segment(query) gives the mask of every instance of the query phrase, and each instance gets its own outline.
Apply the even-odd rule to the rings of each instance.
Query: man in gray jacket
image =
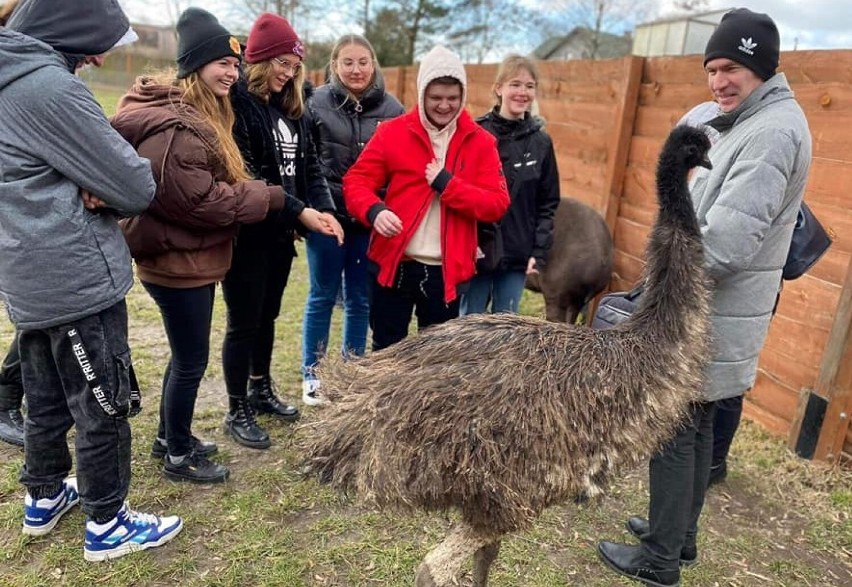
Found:
[[[664,450],[650,461],[650,491],[649,520],[633,516],[627,522],[627,529],[641,540],[636,546],[606,542],[599,543],[599,555],[608,566],[620,574],[648,585],[667,586],[679,585],[679,566],[693,564],[697,560],[696,537],[711,465],[714,413],[718,402],[740,397],[754,384],[759,353],[764,343],[811,162],[811,138],[805,117],[783,74],[774,72],[778,66],[780,38],[771,17],[740,8],[727,12],[706,45],[704,67],[710,89],[718,106],[718,114],[707,123],[718,135],[710,154],[713,170],[698,169],[689,184],[694,206],[704,239],[705,265],[713,293],[712,304],[713,358],[707,369],[703,400],[693,406],[691,419]]]
[[[49,0],[21,0],[0,34],[0,180],[0,294],[18,331],[22,375],[28,408],[25,429],[25,462],[20,477],[26,489],[23,533],[44,536],[78,501],[87,516],[84,556],[89,561],[105,560],[164,543],[181,531],[181,518],[139,515],[125,506],[130,479],[129,374],[130,364],[125,296],[133,281],[130,257],[115,214],[136,214],[146,209],[156,190],[149,165],[112,129],[93,95],[73,73],[82,64],[102,65],[104,53],[133,32],[117,0],[90,0],[84,3]],[[66,434],[76,424],[77,478],[67,477],[72,465]],[[84,205],[84,198],[104,205],[92,211]]]

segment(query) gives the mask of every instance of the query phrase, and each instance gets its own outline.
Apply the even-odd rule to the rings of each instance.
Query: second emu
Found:
[[[697,399],[708,351],[708,292],[704,276],[702,242],[686,182],[690,168],[709,164],[706,155],[711,145],[702,131],[683,126],[672,131],[661,152],[657,170],[659,212],[647,246],[644,276],[646,291],[633,317],[611,330],[601,331],[509,314],[477,314],[451,321],[350,363],[331,360],[320,365],[321,390],[333,401],[308,434],[307,471],[341,491],[354,493],[377,506],[399,510],[458,511],[461,519],[442,543],[428,553],[416,573],[416,587],[443,587],[452,585],[467,557],[474,556],[473,585],[484,587],[503,535],[528,528],[545,508],[586,495],[597,495],[621,468],[639,465],[671,438],[689,403]]]

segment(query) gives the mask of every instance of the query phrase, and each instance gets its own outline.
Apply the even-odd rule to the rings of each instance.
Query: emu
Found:
[[[428,553],[416,572],[416,587],[446,587],[453,583],[467,557],[474,555],[473,585],[484,587],[504,534],[527,529],[546,507],[598,494],[621,468],[638,465],[672,436],[690,402],[697,398],[708,353],[708,292],[704,274],[701,236],[687,186],[687,171],[697,165],[710,165],[705,156],[711,145],[703,131],[683,126],[672,131],[660,155],[657,170],[658,216],[647,244],[646,290],[634,316],[617,327],[604,331],[509,314],[467,316],[433,328],[359,360],[324,362],[320,367],[322,389],[332,403],[312,427],[307,442],[306,471],[339,490],[354,493],[383,509],[460,512],[460,521],[441,544]]]

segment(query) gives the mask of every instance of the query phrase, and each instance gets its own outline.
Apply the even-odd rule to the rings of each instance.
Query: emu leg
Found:
[[[492,564],[499,552],[501,542],[498,538],[498,540],[482,547],[475,552],[474,557],[473,582],[472,587],[487,587],[489,570]]]
[[[480,534],[467,524],[461,523],[451,529],[445,540],[427,554],[417,571],[415,579],[415,587],[451,587],[462,566],[467,559],[482,548],[497,541],[495,536]]]

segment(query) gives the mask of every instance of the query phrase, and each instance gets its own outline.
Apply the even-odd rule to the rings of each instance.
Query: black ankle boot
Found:
[[[251,406],[246,398],[230,398],[230,400],[230,410],[224,421],[224,431],[228,434],[238,443],[251,448],[266,449],[272,445],[268,435],[257,423]]]
[[[259,379],[249,379],[248,390],[248,399],[252,407],[259,413],[271,414],[277,416],[286,421],[295,421],[299,419],[300,415],[298,408],[294,406],[285,404],[277,397],[276,393],[277,389],[270,376],[265,376]]]
[[[5,410],[0,410],[0,439],[11,444],[22,447],[24,446],[24,423],[22,414],[19,408]]]

